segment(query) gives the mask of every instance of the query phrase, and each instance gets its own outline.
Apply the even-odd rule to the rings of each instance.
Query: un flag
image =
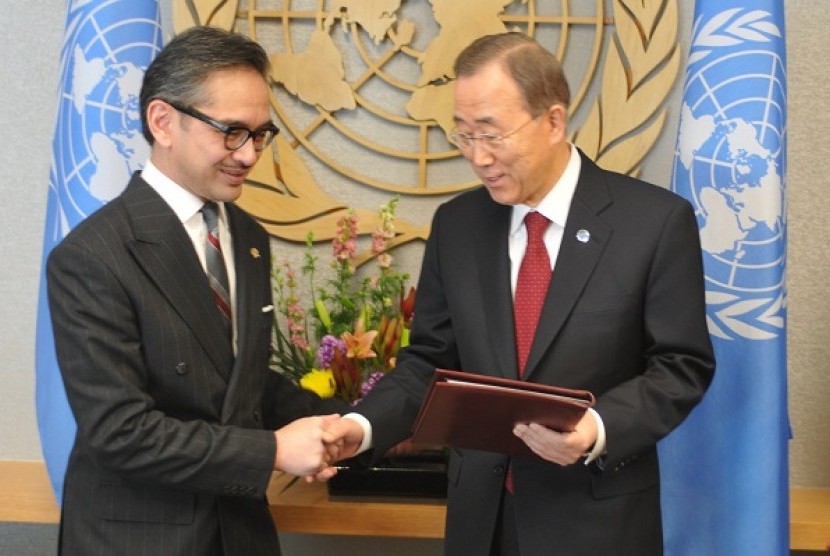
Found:
[[[706,279],[707,318],[718,365],[711,388],[689,419],[660,444],[661,474],[666,553],[670,556],[707,554],[713,556],[776,555],[789,554],[788,459],[789,424],[787,414],[786,367],[786,68],[783,0],[698,0],[696,7],[671,188],[696,206]]]
[[[142,136],[138,96],[144,71],[162,46],[162,31],[157,0],[68,0],[64,40],[60,55],[60,90],[53,144],[53,157],[49,186],[43,251],[44,263],[49,253],[75,225],[119,193],[127,183],[132,172],[139,169],[149,154],[149,147]],[[68,405],[56,359],[46,293],[45,278],[41,273],[36,344],[36,407],[43,454],[56,496],[60,504],[67,461],[74,439],[75,423]]]

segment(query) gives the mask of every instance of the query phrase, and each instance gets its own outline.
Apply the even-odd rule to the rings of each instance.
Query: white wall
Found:
[[[48,2],[26,3],[26,9],[4,9],[6,21],[0,66],[3,85],[0,89],[0,121],[7,141],[3,142],[0,167],[4,169],[0,187],[3,209],[0,221],[0,288],[6,301],[0,305],[0,401],[0,459],[41,459],[34,413],[34,337],[46,196],[50,165],[51,143],[57,99],[58,60],[64,22],[64,1],[52,0]]]
[[[788,257],[789,315],[788,350],[790,414],[794,437],[790,445],[791,479],[792,485],[830,487],[830,433],[830,305],[830,245],[830,179],[828,175],[830,115],[828,111],[830,63],[826,54],[830,45],[830,1],[786,0],[789,103],[788,189],[789,247]]]

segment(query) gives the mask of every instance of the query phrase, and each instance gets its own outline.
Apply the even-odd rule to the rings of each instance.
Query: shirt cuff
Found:
[[[593,417],[594,417],[597,429],[597,439],[591,451],[587,455],[586,453],[585,465],[589,464],[606,452],[606,433],[603,421],[599,414],[592,408],[587,409]]]
[[[360,446],[354,455],[357,455],[364,452],[372,447],[372,428],[370,422],[362,415],[358,413],[350,413],[343,415],[343,418],[350,419],[358,423],[363,430],[363,438]]]

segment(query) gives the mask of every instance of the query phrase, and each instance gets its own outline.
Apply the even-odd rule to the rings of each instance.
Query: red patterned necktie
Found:
[[[232,320],[228,277],[219,239],[218,220],[218,206],[212,202],[206,202],[202,209],[203,216],[207,230],[207,236],[205,246],[205,258],[207,275],[215,302],[221,313],[229,339],[232,335]]]
[[[528,356],[533,342],[538,321],[551,278],[551,268],[550,259],[543,238],[544,234],[550,223],[546,217],[535,211],[527,214],[524,221],[528,236],[527,247],[519,272],[514,300],[514,313],[519,377],[523,375]]]
[[[543,237],[550,223],[549,219],[535,211],[527,214],[524,221],[527,232],[527,248],[520,266],[514,299],[514,318],[516,333],[518,371],[519,377],[523,375],[544,301],[551,278],[551,268],[550,259]],[[505,482],[505,487],[511,494],[514,492],[512,466],[510,466]]]

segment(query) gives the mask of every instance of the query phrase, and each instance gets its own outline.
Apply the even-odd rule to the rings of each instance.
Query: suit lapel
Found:
[[[572,311],[611,237],[613,231],[599,215],[612,201],[603,171],[582,154],[582,167],[571,206],[554,272],[524,374],[525,379],[530,378],[547,350],[553,342]]]
[[[513,317],[513,303],[510,282],[510,262],[508,248],[509,226],[513,207],[491,203],[486,204],[481,228],[477,230],[476,239],[473,243],[480,251],[477,255],[476,260],[485,262],[485,266],[478,270],[482,306],[487,307],[489,316],[485,323],[488,345],[492,347],[495,359],[496,368],[506,378],[516,378],[517,358]]]
[[[231,369],[233,355],[229,342],[218,341],[225,335],[218,311],[214,305],[207,280],[189,237],[173,211],[155,191],[136,174],[122,197],[135,235],[135,240],[129,243],[128,247],[138,263],[157,286],[160,292],[180,315],[214,363],[218,372],[227,379]]]
[[[237,299],[236,303],[237,353],[234,369],[225,398],[222,415],[224,422],[232,422],[235,418],[238,384],[251,364],[250,356],[262,347],[255,345],[261,338],[259,333],[263,324],[262,305],[263,298],[261,292],[270,288],[270,262],[267,258],[269,250],[267,245],[256,243],[257,235],[251,231],[251,221],[241,216],[239,208],[232,204],[226,203],[233,244]]]

